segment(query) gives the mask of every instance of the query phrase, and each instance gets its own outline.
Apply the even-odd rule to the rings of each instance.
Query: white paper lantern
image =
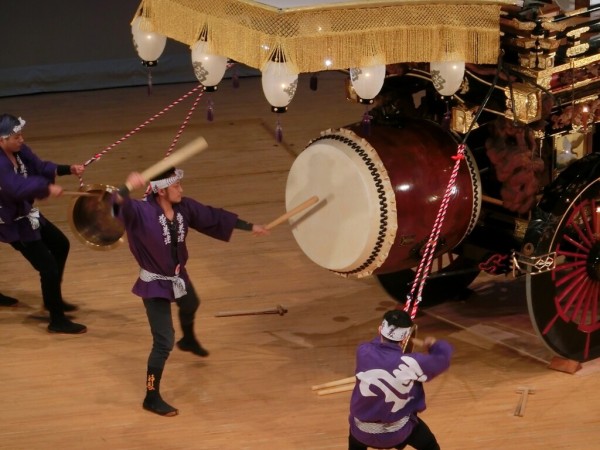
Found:
[[[191,55],[192,63],[195,75],[199,82],[204,86],[205,90],[211,92],[216,90],[226,71],[227,67],[227,58],[213,53],[208,42],[203,40],[198,40],[191,48]]]
[[[359,98],[359,102],[366,104],[373,103],[373,99],[378,95],[383,85],[385,78],[386,68],[384,64],[380,64],[366,67],[352,68],[350,70],[350,79],[355,92]]]
[[[133,21],[131,27],[133,38],[134,47],[145,65],[150,66],[156,65],[158,59],[164,50],[166,43],[166,38],[164,35],[150,31],[152,27],[147,18],[138,15]]]
[[[465,61],[439,61],[430,63],[430,71],[433,85],[440,94],[444,96],[452,96],[460,87],[464,78],[465,66]]]
[[[289,104],[294,96],[297,88],[298,80],[298,73],[292,70],[289,64],[283,62],[269,61],[262,70],[262,86],[265,97],[272,107],[272,111],[280,113],[286,111]]]

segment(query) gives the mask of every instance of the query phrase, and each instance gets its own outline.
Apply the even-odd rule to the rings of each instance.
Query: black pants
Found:
[[[153,345],[148,360],[148,367],[163,369],[168,358],[174,346],[175,338],[170,301],[163,298],[147,298],[143,299],[153,339]],[[176,300],[181,327],[184,332],[184,336],[192,331],[196,312],[200,303],[199,299],[192,284],[188,283],[186,287],[187,293],[186,295]]]
[[[61,286],[64,270],[70,247],[69,240],[59,229],[46,219],[44,224],[40,224],[41,240],[25,242],[20,241],[12,242],[11,246],[22,254],[38,272],[40,276],[42,296],[45,307],[50,313],[52,319],[64,316]]]
[[[404,442],[400,443],[393,448],[398,449],[404,449],[407,445],[412,447],[417,450],[440,450],[440,447],[434,435],[424,421],[417,417],[418,423],[414,428],[411,434]],[[349,443],[348,450],[367,450],[369,447],[356,440],[350,433],[349,438]]]

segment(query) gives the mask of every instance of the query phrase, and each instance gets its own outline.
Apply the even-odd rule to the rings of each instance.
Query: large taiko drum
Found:
[[[286,188],[286,206],[288,210],[314,195],[319,196],[319,202],[312,208],[290,219],[293,234],[302,251],[316,264],[344,276],[360,278],[372,274],[383,274],[417,266],[432,229],[454,165],[458,142],[455,137],[435,123],[419,119],[408,119],[399,127],[373,125],[369,134],[365,136],[359,124],[336,130],[327,130],[309,144],[295,160],[289,172]],[[457,246],[472,230],[478,219],[481,203],[481,185],[477,168],[472,153],[466,148],[465,153],[447,211],[435,255],[446,253]]]

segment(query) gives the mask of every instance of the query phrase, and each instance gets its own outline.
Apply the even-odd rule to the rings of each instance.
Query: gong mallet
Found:
[[[289,219],[291,217],[297,214],[315,204],[319,201],[318,196],[313,196],[308,199],[292,209],[274,220],[265,226],[266,229],[269,230],[282,223]]]
[[[287,313],[287,309],[280,305],[276,305],[275,308],[264,309],[252,310],[247,310],[223,312],[219,312],[215,314],[215,317],[226,317],[239,316],[252,315],[273,314],[277,314],[281,316]]]
[[[198,137],[167,157],[149,167],[140,174],[143,179],[147,181],[160,174],[171,167],[175,167],[184,161],[206,149],[208,145],[206,141],[203,137]],[[119,195],[127,195],[133,188],[127,181],[125,185],[119,188]]]
[[[521,394],[513,415],[523,417],[524,415],[525,409],[527,402],[528,396],[535,393],[535,390],[529,387],[520,387],[517,391],[517,393]]]
[[[73,196],[80,197],[101,197],[103,194],[103,192],[93,193],[89,192],[77,191],[64,191],[60,194],[63,195]]]

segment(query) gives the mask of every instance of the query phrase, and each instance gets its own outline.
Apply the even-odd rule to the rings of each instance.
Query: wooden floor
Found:
[[[141,300],[129,293],[138,269],[124,245],[107,252],[94,251],[77,240],[69,227],[70,198],[41,202],[41,210],[71,238],[72,248],[63,286],[65,298],[81,306],[74,318],[90,327],[87,334],[78,336],[48,335],[46,321],[40,315],[40,288],[35,271],[7,245],[0,246],[0,291],[21,299],[17,308],[0,308],[0,449],[267,449],[290,450],[345,449],[349,393],[319,397],[310,390],[312,385],[350,376],[353,372],[355,347],[375,334],[382,313],[394,305],[374,279],[354,280],[341,279],[309,261],[296,244],[286,223],[274,229],[270,237],[258,238],[237,231],[231,243],[220,243],[196,234],[189,238],[191,257],[188,267],[202,301],[195,330],[211,354],[206,360],[175,350],[167,363],[162,386],[163,397],[180,409],[179,417],[162,418],[142,410],[145,370],[151,340]],[[419,316],[420,334],[447,338],[457,349],[450,371],[426,386],[429,408],[422,416],[436,434],[443,449],[596,449],[600,440],[600,363],[590,362],[574,375],[548,370],[543,360],[472,333],[476,325],[485,330],[498,305],[493,294],[505,290],[487,277],[474,282],[479,307],[471,313],[460,303],[451,319],[442,310]],[[340,74],[321,76],[317,93],[308,89],[308,79],[303,78],[289,112],[283,116],[284,142],[278,145],[272,136],[276,118],[263,98],[259,79],[244,79],[237,91],[226,81],[212,97],[215,104],[215,122],[206,122],[206,94],[181,137],[182,144],[203,134],[210,148],[186,164],[185,193],[204,202],[233,210],[249,221],[266,223],[283,213],[286,177],[294,158],[322,130],[359,120],[364,109],[346,101]],[[156,86],[149,97],[145,87],[0,99],[0,110],[24,117],[27,142],[44,158],[65,163],[82,163],[103,150],[192,89],[195,85]],[[84,182],[120,185],[129,171],[143,169],[163,156],[194,101],[193,95],[88,166]],[[275,307],[278,303],[288,308],[288,314],[219,318],[217,312]],[[513,415],[519,396],[515,391],[524,385],[535,389],[522,418]],[[524,290],[514,289],[514,298],[522,300],[521,306],[498,314],[526,315]],[[61,178],[64,188],[78,189],[76,178]],[[493,293],[482,299],[482,291]]]

